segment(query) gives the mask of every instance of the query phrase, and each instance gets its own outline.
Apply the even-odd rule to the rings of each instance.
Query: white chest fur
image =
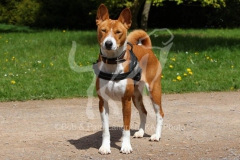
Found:
[[[99,92],[103,99],[107,100],[110,99],[117,100],[121,100],[121,99],[125,93],[126,89],[127,81],[127,79],[122,80],[118,81],[111,81],[100,79],[100,88]],[[102,62],[101,61],[100,70],[104,72],[116,74],[123,73],[124,68],[123,67],[121,63],[119,64],[113,65],[105,64]]]

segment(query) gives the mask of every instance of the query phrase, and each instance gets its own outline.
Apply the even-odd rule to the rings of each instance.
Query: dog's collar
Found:
[[[129,72],[116,74],[111,74],[100,71],[98,67],[98,60],[97,62],[93,64],[93,68],[95,73],[99,78],[107,80],[116,81],[122,80],[128,78],[130,78],[134,80],[135,82],[140,80],[141,78],[141,74],[142,70],[139,66],[137,57],[135,55],[132,50],[133,47],[131,43],[128,42],[128,43],[131,47],[130,51],[129,49],[130,55],[130,59],[131,59]],[[124,53],[125,55],[125,52]]]
[[[126,51],[126,50],[123,51],[120,56],[119,56],[115,58],[111,58],[105,57],[102,53],[100,48],[100,55],[103,62],[107,64],[114,64],[121,63],[126,61],[124,58]]]

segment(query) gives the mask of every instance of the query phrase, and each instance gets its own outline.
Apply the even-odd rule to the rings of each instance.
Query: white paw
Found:
[[[136,132],[135,133],[133,136],[133,138],[142,138],[144,134],[144,131],[142,130],[140,130]]]
[[[133,151],[131,145],[132,144],[125,144],[127,143],[124,144],[123,142],[120,152],[125,154],[129,154]]]
[[[159,141],[160,139],[160,135],[154,134],[150,137],[150,139],[148,140],[153,141]]]
[[[111,153],[110,146],[104,146],[102,145],[99,149],[99,153],[103,155],[110,154]]]

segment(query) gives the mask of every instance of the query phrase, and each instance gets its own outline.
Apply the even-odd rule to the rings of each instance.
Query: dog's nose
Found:
[[[106,49],[110,50],[111,49],[113,44],[112,41],[109,40],[105,42]]]

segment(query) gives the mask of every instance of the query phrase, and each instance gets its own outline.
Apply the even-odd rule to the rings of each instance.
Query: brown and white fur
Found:
[[[107,154],[111,153],[110,146],[109,117],[109,107],[108,100],[111,99],[123,102],[122,103],[123,125],[121,152],[127,154],[132,153],[132,147],[130,141],[130,130],[131,108],[131,102],[132,100],[140,115],[140,124],[139,131],[135,132],[134,137],[140,138],[144,136],[147,112],[144,106],[142,94],[144,86],[145,85],[150,94],[150,96],[154,110],[156,114],[156,129],[154,134],[150,137],[150,141],[159,141],[161,137],[161,133],[164,113],[163,112],[161,102],[161,67],[160,63],[154,54],[151,49],[151,41],[147,33],[142,30],[136,30],[127,35],[128,30],[131,25],[131,18],[132,18],[130,10],[127,8],[122,11],[118,19],[116,20],[109,19],[109,15],[107,7],[102,4],[98,7],[96,22],[97,26],[98,40],[102,54],[106,57],[111,58],[118,57],[126,49],[126,53],[124,57],[126,61],[122,63],[114,64],[107,64],[102,61],[99,55],[99,69],[103,72],[112,74],[128,72],[129,68],[130,55],[129,51],[130,47],[126,42],[130,42],[133,46],[133,51],[138,59],[140,67],[142,68],[142,76],[140,81],[134,84],[133,80],[129,78],[118,81],[110,81],[97,78],[96,83],[96,88],[99,99],[99,109],[101,117],[103,130],[102,137],[102,144],[99,150],[99,154]]]

